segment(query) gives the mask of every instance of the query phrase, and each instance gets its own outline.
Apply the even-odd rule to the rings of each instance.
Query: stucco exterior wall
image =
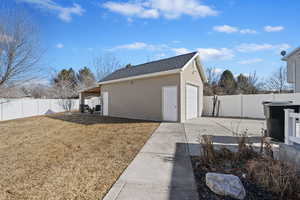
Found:
[[[182,122],[186,120],[186,84],[189,84],[194,85],[198,87],[198,102],[199,100],[198,109],[198,116],[200,116],[202,115],[203,105],[203,84],[198,68],[197,68],[195,60],[193,60],[187,67],[182,73],[181,71],[181,82],[180,80],[181,93],[180,97],[181,101],[181,113],[180,118]]]
[[[178,105],[178,119],[180,119],[180,100],[179,96],[180,92],[180,74],[178,74],[159,76],[151,78],[138,79],[134,80],[107,84],[101,86],[101,92],[108,92],[108,115],[111,116],[129,118],[162,121],[162,86],[177,86],[177,91],[178,97],[177,101]]]
[[[299,93],[300,91],[300,58],[298,54],[296,54],[288,58],[287,63],[287,78],[288,82],[293,84],[294,88],[293,88],[295,93]]]

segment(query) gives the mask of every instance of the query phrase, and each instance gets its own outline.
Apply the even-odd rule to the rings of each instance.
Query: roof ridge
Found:
[[[175,56],[167,58],[165,58],[157,60],[144,63],[138,64],[139,65],[134,65],[131,67],[136,67],[142,65],[144,65],[157,62],[161,62],[161,61],[173,59],[177,57],[185,56],[191,54],[195,54],[198,52],[196,51],[188,53]],[[125,66],[124,68],[126,68]],[[122,67],[121,69],[123,69]]]
[[[144,74],[148,74],[153,73],[165,71],[176,69],[180,69],[185,66],[187,62],[189,62],[192,58],[196,56],[198,52],[194,52],[188,53],[158,60],[140,64],[132,66],[133,67],[124,67],[117,70],[107,75],[107,76],[100,80],[100,82],[119,79],[132,76],[136,76]]]

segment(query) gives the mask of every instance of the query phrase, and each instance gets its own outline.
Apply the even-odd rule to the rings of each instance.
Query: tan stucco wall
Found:
[[[180,118],[182,122],[186,120],[186,84],[190,84],[193,85],[198,86],[198,98],[199,102],[198,107],[198,116],[201,116],[203,108],[203,83],[198,69],[195,61],[192,61],[182,73],[181,71],[181,79],[180,83],[181,91],[181,97],[180,95],[181,101],[181,113]]]
[[[152,78],[138,79],[130,81],[125,81],[116,83],[101,85],[101,92],[108,92],[108,112],[109,116],[115,116],[117,117],[132,118],[150,120],[162,120],[162,86],[177,86],[178,100],[178,119],[180,119],[180,101],[179,97],[180,79],[180,74],[178,74],[159,76]]]

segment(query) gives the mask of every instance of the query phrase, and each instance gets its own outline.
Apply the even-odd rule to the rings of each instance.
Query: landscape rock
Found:
[[[225,196],[229,196],[233,198],[240,199],[244,199],[246,195],[246,193],[244,187],[239,178],[239,177],[230,174],[210,173],[206,173],[206,184],[210,189],[210,190],[219,195]]]

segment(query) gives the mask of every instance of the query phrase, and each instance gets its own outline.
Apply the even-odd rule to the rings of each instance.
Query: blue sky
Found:
[[[9,5],[20,7],[30,14],[39,28],[40,39],[43,47],[46,51],[43,58],[42,63],[45,68],[51,67],[57,70],[71,67],[75,69],[91,65],[91,60],[100,55],[113,54],[120,59],[122,63],[136,64],[189,52],[199,50],[204,67],[216,67],[218,72],[227,69],[232,70],[234,74],[242,73],[246,74],[256,71],[260,77],[267,77],[277,68],[284,64],[280,59],[280,50],[290,51],[300,45],[299,29],[300,11],[300,0],[294,0],[176,0],[134,0],[130,1],[122,0],[16,0]]]

